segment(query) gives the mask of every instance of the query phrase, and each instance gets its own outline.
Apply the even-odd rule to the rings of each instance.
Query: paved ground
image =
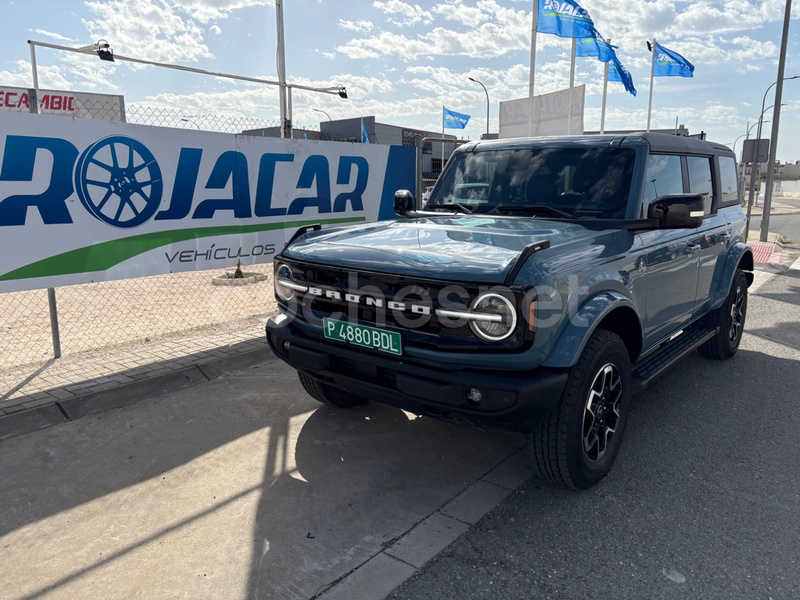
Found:
[[[398,600],[433,598],[440,600],[543,598],[755,600],[800,598],[800,520],[800,468],[797,445],[800,417],[797,407],[800,371],[800,261],[795,270],[784,271],[764,283],[750,299],[746,329],[740,351],[730,361],[718,362],[691,355],[635,398],[623,448],[611,474],[590,492],[570,493],[532,479],[387,598]]]
[[[0,477],[0,599],[210,598],[323,599],[381,598],[469,527],[530,475],[526,460],[518,454],[523,439],[510,434],[484,432],[423,419],[377,404],[344,411],[323,408],[301,391],[295,372],[277,360],[183,390],[3,441]]]
[[[606,580],[621,583],[614,597],[718,597],[736,583],[754,594],[728,597],[780,597],[797,579],[772,580],[776,564],[794,574],[793,541],[800,535],[792,517],[800,506],[799,474],[791,462],[775,463],[785,443],[793,443],[798,424],[790,407],[797,385],[797,279],[790,274],[766,281],[781,261],[794,261],[793,251],[777,247],[757,274],[758,298],[753,298],[743,352],[724,366],[727,393],[718,387],[719,367],[701,359],[692,362],[698,377],[686,377],[686,362],[636,404],[636,418],[644,424],[626,440],[626,457],[607,483],[586,495],[571,495],[530,482],[482,522],[482,516],[529,477],[520,436],[482,433],[414,417],[378,404],[342,413],[319,407],[301,391],[293,374],[278,363],[267,363],[261,326],[217,347],[202,337],[161,349],[157,361],[139,365],[149,354],[132,358],[138,372],[100,355],[93,366],[73,364],[73,378],[60,383],[72,396],[0,418],[0,439],[22,422],[28,430],[58,422],[63,424],[2,441],[0,468],[0,527],[0,598],[221,597],[278,598],[381,598],[469,528],[471,532],[396,594],[403,598],[528,598],[532,589],[544,597],[605,597]],[[754,408],[745,401],[763,395],[784,401]],[[681,402],[679,412],[669,409],[676,396],[703,398],[700,404]],[[646,583],[629,584],[615,578],[621,571]],[[572,587],[574,566],[588,573]],[[233,377],[232,369],[257,365]],[[527,555],[513,543],[523,537]],[[728,407],[730,395],[746,399]],[[737,473],[762,473],[742,479]],[[678,430],[689,437],[668,437]]]

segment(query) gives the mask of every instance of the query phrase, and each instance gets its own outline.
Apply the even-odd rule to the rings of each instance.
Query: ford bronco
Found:
[[[320,402],[347,408],[373,399],[420,415],[526,433],[538,473],[553,483],[573,489],[587,489],[606,475],[619,452],[632,396],[679,359],[695,349],[713,359],[729,359],[739,347],[747,309],[747,289],[753,278],[753,252],[746,244],[734,154],[725,146],[685,137],[644,133],[503,140],[468,143],[453,153],[424,207],[407,191],[398,191],[393,202],[398,219],[321,230],[318,226],[299,230],[274,262],[274,284],[280,314],[267,322],[267,338],[274,353],[296,369],[306,391]]]

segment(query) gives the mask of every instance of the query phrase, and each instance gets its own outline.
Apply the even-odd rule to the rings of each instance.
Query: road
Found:
[[[635,598],[800,598],[800,467],[797,457],[800,338],[800,271],[787,271],[766,282],[752,298],[741,352],[728,362],[714,362],[693,354],[635,399],[621,455],[611,474],[592,491],[566,492],[528,478],[520,436],[444,424],[373,403],[345,411],[320,406],[303,393],[293,372],[278,361],[164,396],[1,442],[0,456],[0,600],[141,598],[373,600],[387,596],[398,599]],[[417,568],[453,540],[457,540],[416,575]]]
[[[798,208],[798,212],[791,214],[770,214],[769,228],[770,232],[779,234],[796,246],[800,246],[800,199],[793,199],[780,197],[773,200],[774,202]],[[753,215],[751,218],[750,232],[759,232],[761,225],[761,215]]]
[[[798,449],[800,380],[800,271],[794,269],[771,278],[751,297],[745,334],[740,351],[730,361],[716,362],[693,354],[635,399],[622,451],[611,474],[595,488],[583,493],[566,492],[533,479],[513,494],[448,549],[388,597],[394,600],[445,599],[687,599],[791,599],[800,597],[800,466]]]

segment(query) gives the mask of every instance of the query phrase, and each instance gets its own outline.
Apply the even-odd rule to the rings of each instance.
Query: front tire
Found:
[[[559,407],[540,424],[529,437],[529,447],[532,452],[537,470],[542,477],[557,485],[571,489],[586,489],[596,484],[608,473],[616,458],[622,441],[630,404],[631,368],[628,350],[618,335],[607,330],[598,330],[592,335],[576,364],[571,368]]]
[[[311,397],[324,404],[341,408],[350,408],[365,403],[367,399],[354,395],[348,394],[330,385],[325,383],[318,378],[298,370],[298,377],[304,389]]]
[[[747,290],[747,278],[742,270],[737,269],[734,276],[730,291],[722,306],[711,314],[709,318],[710,325],[718,329],[716,335],[700,346],[699,351],[704,357],[721,360],[728,359],[737,352],[742,336],[746,317],[748,297]]]

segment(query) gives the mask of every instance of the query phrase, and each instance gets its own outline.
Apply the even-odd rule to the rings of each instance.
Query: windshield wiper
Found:
[[[550,206],[542,205],[526,205],[522,206],[506,205],[496,206],[494,210],[503,211],[539,212],[548,212],[563,218],[574,219],[574,215],[562,210]]]
[[[450,203],[434,204],[429,204],[425,209],[446,208],[452,209],[455,208],[459,209],[466,214],[471,214],[474,212],[467,207],[459,203],[451,202]]]

